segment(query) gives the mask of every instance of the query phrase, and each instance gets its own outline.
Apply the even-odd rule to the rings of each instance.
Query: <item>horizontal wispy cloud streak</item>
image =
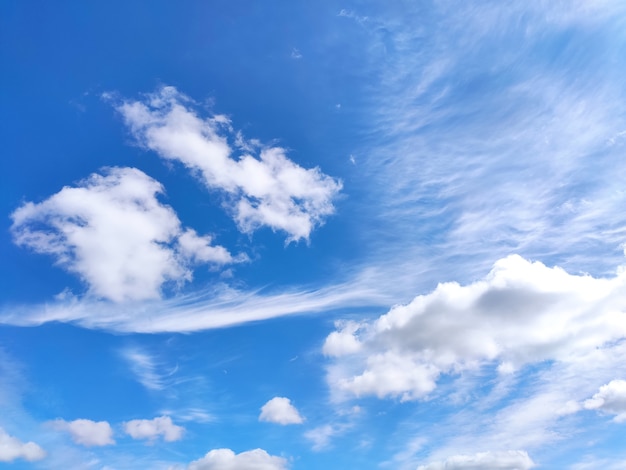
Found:
[[[393,303],[392,298],[385,293],[367,286],[357,286],[346,284],[335,287],[270,294],[264,294],[259,291],[238,291],[227,288],[191,295],[175,297],[156,302],[114,304],[109,302],[75,298],[45,304],[31,305],[3,306],[0,312],[0,324],[35,326],[50,322],[61,322],[72,323],[88,328],[103,329],[113,331],[143,333],[200,331],[290,315],[316,313],[347,308],[383,306]]]

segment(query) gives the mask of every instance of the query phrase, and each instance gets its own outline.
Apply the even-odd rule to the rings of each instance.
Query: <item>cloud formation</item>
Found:
[[[599,410],[611,414],[615,414],[614,421],[620,423],[626,421],[626,380],[613,380],[607,384],[600,387],[599,391],[583,403],[584,408],[590,410]]]
[[[441,284],[430,294],[417,296],[410,304],[396,307],[372,322],[340,324],[339,329],[329,335],[324,346],[324,353],[336,359],[329,369],[329,381],[335,391],[357,396],[374,395],[380,398],[398,397],[402,400],[412,400],[424,397],[434,390],[441,375],[476,369],[485,364],[496,364],[500,373],[509,373],[525,365],[549,360],[567,362],[598,348],[609,347],[611,342],[626,337],[626,271],[610,279],[600,279],[585,275],[572,275],[557,267],[550,268],[538,262],[530,262],[518,256],[511,256],[497,261],[492,270],[483,280],[464,286],[454,283]]]
[[[30,462],[40,460],[46,456],[46,453],[40,446],[33,442],[29,442],[25,443],[7,433],[4,429],[0,427],[0,462],[11,462],[17,459],[23,459]]]
[[[147,353],[137,348],[129,348],[121,351],[121,355],[128,363],[138,382],[139,382],[145,387],[150,390],[161,390],[165,387],[164,380],[164,375],[158,372],[156,363],[153,357]]]
[[[287,158],[284,149],[277,147],[262,148],[258,157],[248,153],[234,157],[232,148],[227,137],[233,133],[228,120],[225,116],[219,115],[204,119],[198,116],[193,109],[191,100],[173,87],[167,86],[148,96],[145,101],[125,101],[117,106],[132,134],[141,145],[154,151],[163,159],[179,161],[204,183],[208,189],[221,191],[226,197],[226,206],[241,230],[250,233],[264,226],[287,233],[287,241],[307,240],[315,226],[320,225],[326,217],[334,212],[333,199],[342,187],[341,182],[322,173],[319,168],[305,169]],[[242,149],[253,150],[253,145],[238,145]],[[242,141],[241,134],[236,134],[237,140]]]
[[[265,404],[261,409],[261,413],[259,417],[259,421],[271,422],[283,425],[296,424],[300,424],[304,422],[303,418],[295,407],[291,403],[290,399],[283,397],[274,397]]]
[[[513,450],[515,451],[485,452],[479,453],[472,455],[457,455],[440,462],[435,462],[425,465],[420,465],[417,470],[527,470],[535,467],[534,463],[525,451]]]
[[[86,419],[78,419],[70,422],[60,419],[51,422],[52,428],[69,433],[73,441],[78,444],[88,447],[112,445],[116,443],[113,438],[113,431],[110,425],[107,421],[101,421],[97,422]]]
[[[214,449],[207,453],[204,457],[189,464],[188,470],[286,470],[288,467],[286,459],[268,454],[264,449],[256,449],[235,454],[231,449]]]
[[[138,169],[130,168],[107,168],[100,174],[93,174],[75,187],[66,187],[41,203],[28,202],[13,212],[11,229],[16,243],[38,252],[53,255],[59,265],[78,275],[88,284],[90,295],[118,302],[159,298],[161,286],[168,281],[180,282],[191,279],[191,265],[199,263],[211,263],[221,265],[233,262],[233,258],[225,248],[211,245],[211,238],[207,236],[200,237],[192,229],[183,229],[174,209],[159,202],[156,195],[163,193],[162,185]]]
[[[156,417],[150,420],[144,419],[139,419],[128,421],[123,424],[124,431],[134,439],[141,439],[154,440],[162,436],[164,441],[169,442],[177,441],[181,439],[185,431],[183,427],[174,424],[169,416]]]

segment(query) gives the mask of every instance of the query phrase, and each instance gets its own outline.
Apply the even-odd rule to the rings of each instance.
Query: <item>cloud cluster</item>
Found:
[[[46,453],[40,446],[33,442],[29,442],[25,443],[10,435],[2,428],[0,428],[0,462],[11,462],[17,459],[23,459],[30,462],[43,459],[46,455]]]
[[[303,418],[295,407],[291,403],[290,399],[283,397],[274,397],[262,406],[259,418],[260,421],[271,422],[283,425],[296,424],[300,424],[304,422]]]
[[[231,449],[214,449],[207,453],[204,457],[189,464],[188,470],[286,470],[288,467],[287,462],[284,458],[270,455],[264,449],[256,449],[235,454]]]
[[[115,444],[113,437],[113,430],[107,421],[101,421],[97,422],[87,419],[79,419],[72,421],[67,421],[58,419],[51,422],[52,427],[57,430],[69,433],[73,441],[78,444],[89,447],[111,445]]]
[[[435,462],[425,465],[420,465],[417,470],[522,470],[528,470],[535,466],[533,462],[525,451],[514,450],[516,451],[484,452],[471,455],[458,455],[450,457],[444,461]]]
[[[308,239],[312,230],[334,211],[333,200],[342,187],[340,182],[322,173],[319,168],[307,169],[301,167],[286,157],[284,149],[276,147],[263,148],[258,158],[248,153],[233,158],[233,149],[226,138],[232,133],[227,117],[219,115],[204,119],[198,116],[192,108],[190,99],[180,93],[173,87],[163,87],[144,101],[125,101],[117,107],[134,136],[140,144],[154,151],[164,159],[179,161],[203,182],[209,189],[221,191],[227,198],[227,206],[241,230],[248,233],[264,226],[287,233],[288,241]],[[253,149],[248,145],[239,145],[244,148]]]
[[[171,442],[180,440],[184,433],[184,428],[174,424],[169,416],[156,417],[150,420],[144,419],[137,419],[123,423],[124,431],[134,439],[141,439],[154,440],[162,436],[164,441]]]
[[[26,202],[11,215],[13,222],[11,229],[16,243],[55,257],[58,264],[81,277],[89,286],[90,295],[118,302],[159,298],[161,286],[168,281],[180,282],[191,279],[191,265],[199,263],[227,264],[236,261],[224,247],[212,245],[211,237],[197,235],[195,231],[183,228],[174,210],[158,201],[157,196],[163,192],[162,185],[139,170],[132,168],[108,168],[101,174],[94,174],[74,187],[66,187],[41,203]]]
[[[600,387],[599,391],[583,403],[583,408],[591,410],[600,410],[607,413],[615,414],[614,421],[620,423],[626,421],[626,380],[613,380],[607,384]]]
[[[109,422],[105,421],[96,422],[88,419],[78,419],[71,421],[57,419],[48,423],[55,430],[69,433],[75,443],[83,446],[90,447],[113,445],[117,442],[113,438],[114,431]],[[122,424],[124,432],[133,439],[154,441],[160,437],[165,441],[170,442],[180,440],[186,429],[173,423],[169,416],[161,416],[150,419],[135,419]]]
[[[610,279],[600,279],[585,275],[572,275],[557,267],[550,268],[538,262],[530,262],[518,256],[511,256],[498,261],[483,280],[464,286],[454,283],[441,284],[430,294],[417,296],[409,305],[396,306],[373,322],[340,324],[337,330],[329,335],[324,345],[325,355],[335,358],[329,369],[329,382],[336,392],[358,396],[399,397],[402,401],[422,398],[434,390],[441,375],[476,369],[486,364],[497,365],[501,374],[509,373],[526,365],[543,361],[571,361],[626,336],[626,273],[622,272]]]

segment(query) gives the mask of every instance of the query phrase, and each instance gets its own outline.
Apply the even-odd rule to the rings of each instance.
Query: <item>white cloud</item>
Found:
[[[346,432],[353,425],[349,423],[329,424],[325,424],[309,430],[304,434],[305,438],[311,441],[313,450],[320,451],[330,447],[332,439]]]
[[[17,459],[23,459],[31,462],[43,459],[46,455],[46,453],[40,446],[33,442],[24,443],[15,437],[11,436],[2,428],[0,428],[0,462],[11,462]]]
[[[534,463],[525,451],[514,450],[516,451],[483,452],[472,455],[457,455],[440,462],[435,462],[425,465],[420,465],[417,470],[527,470],[534,467]]]
[[[600,387],[599,391],[583,403],[584,408],[590,410],[594,409],[599,410],[616,415],[613,421],[622,422],[626,421],[626,380],[613,380],[607,384]]]
[[[103,446],[115,444],[113,437],[113,431],[110,425],[107,421],[101,421],[97,422],[86,419],[79,419],[69,422],[58,418],[50,423],[55,429],[69,433],[75,443],[88,447],[97,446]]]
[[[599,279],[584,275],[572,275],[557,267],[549,268],[538,262],[531,263],[518,256],[511,256],[498,261],[485,279],[465,286],[454,283],[441,284],[430,294],[417,296],[410,304],[396,307],[372,322],[341,329],[328,337],[324,352],[336,356],[329,370],[329,382],[335,391],[359,396],[398,397],[405,401],[423,397],[435,389],[439,375],[471,370],[485,364],[504,364],[503,369],[510,370],[532,363],[549,360],[568,362],[626,336],[626,272],[609,279]],[[346,340],[346,335],[353,335],[353,340]],[[337,344],[351,345],[348,349]]]
[[[160,297],[160,287],[167,281],[179,282],[191,279],[190,264],[197,263],[227,264],[234,261],[225,248],[211,245],[211,237],[199,237],[192,229],[183,230],[173,209],[158,202],[157,195],[163,192],[161,184],[135,168],[107,168],[102,175],[94,174],[74,187],[66,187],[41,203],[28,202],[14,212],[12,230],[15,242],[19,245],[28,247],[37,252],[53,255],[61,266],[81,276],[88,283],[91,295],[119,302],[127,300],[140,300]]]
[[[264,449],[256,449],[235,454],[231,449],[214,449],[207,453],[204,457],[189,464],[188,470],[286,470],[288,467],[286,459],[276,456],[269,455]]]
[[[261,413],[259,417],[259,421],[271,422],[283,425],[296,424],[301,424],[304,420],[296,408],[291,404],[290,399],[283,397],[274,397],[265,404],[261,409]]]
[[[145,439],[154,440],[161,436],[165,441],[169,442],[176,441],[181,439],[185,431],[183,427],[174,424],[169,416],[156,417],[151,420],[143,419],[132,420],[124,423],[124,431],[134,439]]]
[[[179,161],[203,181],[209,189],[219,189],[228,196],[227,206],[242,231],[249,233],[263,226],[287,232],[289,242],[308,238],[313,228],[323,222],[324,218],[334,212],[332,200],[342,187],[340,182],[322,173],[318,168],[304,169],[287,158],[284,149],[276,147],[262,149],[258,158],[248,153],[233,158],[227,136],[233,133],[227,118],[220,115],[205,119],[200,118],[191,107],[191,100],[172,87],[164,87],[149,96],[145,102],[127,101],[116,107],[139,143],[152,150],[165,159]],[[236,141],[241,141],[241,134],[235,134]]]
[[[359,330],[360,326],[357,322],[338,322],[334,325],[338,328],[338,331],[333,332],[327,337],[323,346],[323,353],[328,356],[341,356],[358,352],[361,346],[361,344],[355,336],[354,334]]]
[[[172,297],[158,301],[150,301],[139,304],[113,304],[92,299],[61,298],[47,304],[0,306],[0,324],[31,326],[49,322],[70,322],[89,328],[125,332],[185,332],[198,331],[235,325],[277,317],[326,311],[355,306],[387,306],[393,302],[393,295],[365,285],[346,283],[319,289],[305,289],[273,293],[237,290],[223,285],[216,285],[202,292]]]
[[[129,364],[138,381],[145,387],[150,390],[161,390],[165,387],[163,374],[159,373],[157,365],[153,357],[149,354],[137,348],[129,348],[121,351],[121,355]]]

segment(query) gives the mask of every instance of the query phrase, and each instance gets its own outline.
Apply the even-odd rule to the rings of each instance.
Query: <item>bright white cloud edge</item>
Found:
[[[259,421],[270,422],[283,425],[297,424],[301,424],[304,420],[296,408],[291,403],[290,399],[285,397],[274,397],[262,406],[260,415],[259,416]]]
[[[611,414],[615,414],[614,421],[620,423],[626,421],[626,381],[621,379],[616,379],[605,385],[601,386],[597,393],[583,403],[583,408],[590,410],[599,410]]]
[[[256,449],[242,452],[237,454],[229,448],[213,449],[202,458],[190,463],[186,470],[285,470],[289,467],[287,460],[281,457],[269,455],[264,449]]]
[[[75,187],[67,187],[40,203],[27,202],[13,212],[11,230],[17,244],[54,257],[59,265],[80,276],[89,285],[89,294],[93,297],[108,299],[117,302],[160,298],[162,285],[168,281],[180,283],[191,279],[193,265],[203,263],[222,265],[237,261],[224,247],[212,245],[210,236],[199,236],[193,229],[183,228],[173,209],[159,202],[156,196],[164,192],[162,185],[138,169],[130,168],[105,168],[102,174],[93,174]]]
[[[586,275],[572,275],[557,267],[550,268],[538,262],[530,262],[518,256],[510,256],[496,262],[493,269],[483,280],[464,286],[454,283],[440,284],[432,293],[418,296],[409,304],[394,307],[386,314],[373,321],[360,324],[340,323],[337,330],[329,335],[323,349],[325,354],[333,358],[329,367],[329,383],[334,390],[356,396],[374,395],[380,398],[397,397],[404,401],[425,397],[436,388],[438,379],[443,374],[454,374],[490,363],[499,364],[500,373],[507,373],[528,364],[549,360],[566,362],[602,347],[610,347],[611,342],[626,337],[626,273],[622,270],[613,278],[599,279]]]
[[[218,115],[203,119],[194,111],[191,99],[170,86],[165,86],[154,93],[148,95],[144,101],[125,101],[116,106],[133,135],[141,145],[156,152],[160,157],[181,162],[210,189],[222,191],[226,198],[225,206],[243,232],[250,233],[264,226],[287,233],[287,241],[308,240],[312,230],[334,212],[333,200],[342,187],[341,182],[322,173],[319,168],[307,169],[301,167],[286,157],[284,149],[277,147],[262,148],[258,156],[252,155],[255,145],[245,142],[240,133],[234,133],[227,117]],[[228,141],[228,135],[235,139],[243,153],[233,158],[233,147]]]

